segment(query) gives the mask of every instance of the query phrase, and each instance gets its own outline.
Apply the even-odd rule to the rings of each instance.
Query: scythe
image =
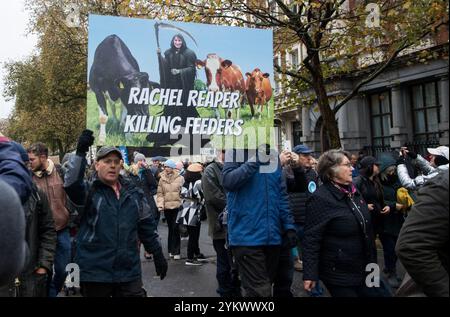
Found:
[[[190,37],[197,47],[198,47],[198,45],[194,37],[188,32],[176,26],[166,23],[160,22],[156,22],[154,25],[156,38],[157,44],[157,48],[160,48],[159,41],[159,29],[169,29],[179,31],[184,33]]]
[[[159,30],[162,29],[169,29],[181,32],[189,36],[198,48],[198,45],[196,41],[192,35],[188,32],[176,26],[166,23],[160,22],[156,22],[154,25],[157,45],[158,51],[160,51],[159,36]],[[159,69],[161,78],[160,79],[160,84],[161,86],[165,86],[167,82],[166,81],[166,75],[163,63],[161,60],[159,53],[158,55]]]

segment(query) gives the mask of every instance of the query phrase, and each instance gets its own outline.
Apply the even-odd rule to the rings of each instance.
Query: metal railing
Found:
[[[414,141],[405,143],[404,147],[405,145],[410,150],[425,157],[428,153],[427,148],[434,148],[439,146],[439,141],[436,139],[430,139],[432,140],[420,141]],[[394,149],[387,145],[379,146],[368,145],[363,148],[365,155],[376,156],[382,153],[394,151],[399,149]]]
[[[421,141],[417,141],[409,142],[404,145],[408,147],[408,149],[425,157],[428,153],[427,148],[435,148],[439,146],[439,142],[436,138],[431,140]]]
[[[363,150],[365,155],[373,156],[376,157],[380,154],[386,152],[390,152],[393,150],[390,146],[386,145],[377,146],[369,145],[368,146],[364,146]]]

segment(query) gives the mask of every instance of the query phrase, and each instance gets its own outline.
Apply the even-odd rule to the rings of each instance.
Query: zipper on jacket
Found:
[[[268,232],[268,238],[267,245],[270,245],[270,234],[269,217],[268,199],[268,192],[267,179],[267,175],[264,175],[265,184],[266,194],[266,213],[267,217],[266,217]]]
[[[366,226],[365,222],[366,220],[363,215],[359,208],[355,203],[351,197],[350,200],[356,209],[360,216],[362,220],[363,227],[363,231],[366,236]]]
[[[93,238],[95,237],[96,229],[97,228],[95,228],[98,221],[99,215],[99,211],[103,198],[104,197],[100,197],[98,203],[97,201],[96,211],[97,211],[92,224],[92,233],[88,241],[89,243],[92,242]]]

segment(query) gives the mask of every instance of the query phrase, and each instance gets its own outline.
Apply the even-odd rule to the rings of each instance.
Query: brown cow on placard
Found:
[[[240,102],[241,106],[245,93],[245,81],[239,66],[234,64],[228,59],[225,60],[214,53],[207,54],[207,58],[203,61],[199,60],[196,63],[198,67],[205,67],[205,72],[207,80],[207,87],[209,91],[217,92],[218,91],[229,91],[234,92],[238,91],[241,95]],[[236,111],[236,117],[239,118],[239,107]],[[228,111],[228,117],[232,116],[230,108]],[[217,109],[215,114],[218,114]]]
[[[262,73],[259,68],[255,68],[252,73],[246,72],[246,92],[247,100],[250,106],[252,117],[254,117],[255,111],[254,105],[260,106],[260,117],[261,119],[263,105],[266,105],[268,117],[269,115],[269,106],[268,104],[272,96],[272,89],[268,73]]]

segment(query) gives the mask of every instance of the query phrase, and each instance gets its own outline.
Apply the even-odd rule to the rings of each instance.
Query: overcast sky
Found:
[[[7,118],[11,112],[15,101],[5,101],[3,97],[3,78],[5,74],[3,68],[3,64],[8,61],[15,61],[23,59],[31,54],[37,42],[37,37],[33,34],[27,34],[28,14],[24,9],[24,0],[0,0],[0,7],[2,8],[0,11],[0,38],[1,42],[0,49],[0,118]]]

